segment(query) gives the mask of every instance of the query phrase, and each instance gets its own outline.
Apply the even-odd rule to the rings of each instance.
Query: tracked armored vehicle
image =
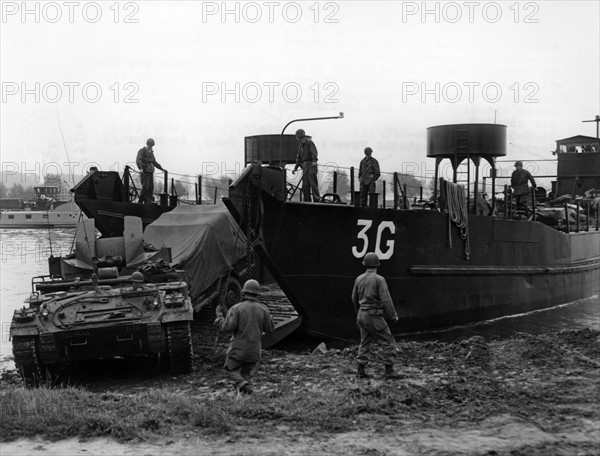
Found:
[[[146,355],[159,357],[161,362],[173,375],[192,371],[192,343],[190,323],[193,319],[193,311],[186,281],[178,281],[155,283],[145,283],[141,272],[135,272],[129,277],[99,281],[94,273],[91,280],[34,284],[34,292],[26,301],[30,306],[15,311],[10,329],[15,364],[27,385],[38,385],[54,368],[77,361]]]

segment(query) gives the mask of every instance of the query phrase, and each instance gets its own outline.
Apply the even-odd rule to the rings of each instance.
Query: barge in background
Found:
[[[440,162],[450,159],[454,172],[454,182],[441,182],[441,192],[430,207],[415,210],[401,203],[400,185],[394,185],[394,208],[362,207],[343,204],[290,201],[284,164],[295,163],[295,147],[280,147],[279,135],[246,137],[246,169],[232,185],[225,203],[280,286],[303,319],[304,330],[315,335],[343,339],[359,337],[350,296],[355,278],[364,271],[361,260],[367,252],[377,252],[382,262],[378,272],[386,278],[400,321],[391,327],[394,335],[457,325],[542,309],[600,294],[600,237],[597,208],[593,220],[588,208],[587,223],[569,223],[569,208],[564,205],[566,223],[555,228],[536,220],[536,210],[529,218],[512,211],[508,191],[504,214],[481,210],[480,204],[468,204],[479,199],[478,186],[480,164],[485,160],[491,167],[492,195],[496,194],[496,158],[506,156],[506,126],[494,124],[461,124],[431,127],[427,131],[427,156],[436,159],[436,188]],[[588,180],[577,179],[579,192],[600,187],[600,151],[597,144],[594,149],[559,158],[558,189],[578,176],[569,175],[574,166],[590,175]],[[475,167],[474,186],[468,183],[466,191],[456,183],[457,169],[464,162]]]
[[[72,202],[70,197],[63,189],[62,182],[54,176],[46,176],[54,178],[54,182],[32,187],[36,197],[30,201],[24,201],[20,198],[0,198],[0,228],[12,229],[21,228],[37,229],[52,228],[72,228],[76,227],[81,215],[80,209]]]

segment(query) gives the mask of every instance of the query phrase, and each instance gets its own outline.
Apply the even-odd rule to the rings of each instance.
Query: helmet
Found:
[[[248,294],[259,295],[261,291],[261,289],[260,285],[257,280],[251,279],[245,282],[242,289],[242,294]]]
[[[372,153],[372,148],[368,147],[366,147],[364,151],[365,153],[370,154]]]
[[[365,255],[363,259],[363,265],[367,267],[377,267],[381,264],[380,263],[378,256],[376,253],[370,252]]]
[[[142,273],[138,271],[132,273],[130,279],[131,282],[135,282],[142,283],[144,282],[144,278]]]
[[[522,161],[516,161],[514,165],[515,167],[520,166],[522,167],[523,165]]]
[[[149,138],[146,143],[149,146],[154,146],[155,144],[155,143],[154,139],[150,138]]]
[[[305,131],[302,129],[298,129],[295,134],[298,137],[302,138],[306,136]]]

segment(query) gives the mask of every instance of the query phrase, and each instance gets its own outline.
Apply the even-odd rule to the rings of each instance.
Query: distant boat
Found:
[[[0,228],[7,229],[28,228],[32,229],[49,228],[72,228],[76,227],[82,213],[75,203],[65,203],[55,208],[47,210],[4,210],[0,211]]]
[[[33,187],[35,195],[34,199],[26,201],[20,198],[0,198],[0,228],[14,229],[21,228],[37,229],[42,228],[75,228],[81,216],[81,211],[59,180],[58,183],[49,183]],[[55,177],[51,182],[56,181]]]

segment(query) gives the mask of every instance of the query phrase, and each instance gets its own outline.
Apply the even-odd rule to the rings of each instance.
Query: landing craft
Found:
[[[350,296],[354,280],[364,270],[360,260],[368,252],[377,252],[383,260],[378,272],[386,278],[400,321],[390,327],[395,335],[457,325],[545,308],[600,294],[600,236],[598,215],[586,201],[587,217],[583,217],[578,202],[575,220],[571,221],[568,206],[564,206],[564,223],[553,226],[542,222],[553,219],[544,216],[543,206],[538,205],[525,212],[512,209],[510,187],[503,201],[496,201],[496,158],[506,156],[506,126],[494,124],[460,124],[430,127],[427,132],[427,156],[436,160],[436,191],[432,202],[417,208],[410,207],[399,183],[394,181],[394,207],[360,207],[344,204],[334,195],[330,202],[310,203],[290,200],[291,186],[286,180],[285,164],[295,163],[296,150],[292,144],[281,148],[285,138],[276,140],[271,135],[246,138],[246,169],[230,188],[230,196],[223,201],[248,236],[253,246],[303,319],[305,331],[320,336],[342,339],[358,338]],[[483,159],[491,165],[492,199],[489,209],[471,203],[481,199],[478,188],[479,168]],[[594,150],[568,160],[592,160],[587,168],[597,183],[600,178],[600,150]],[[463,161],[475,166],[475,177],[467,179],[467,189],[456,183],[456,171]],[[451,160],[455,182],[438,181],[438,169],[443,160]],[[564,173],[557,176],[558,184],[574,176]]]

